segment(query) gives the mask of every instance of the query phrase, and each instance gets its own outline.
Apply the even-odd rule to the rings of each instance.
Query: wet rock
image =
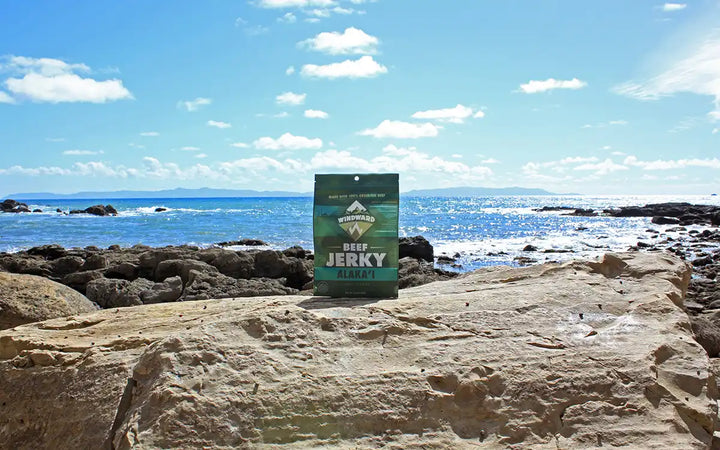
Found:
[[[89,214],[99,216],[116,216],[118,213],[116,209],[111,205],[95,205],[87,208],[83,210],[71,210],[69,214]]]
[[[23,203],[11,199],[7,199],[0,203],[0,211],[8,213],[18,213],[31,212],[27,204]]]
[[[155,208],[154,212],[163,212],[167,211],[167,208],[162,207],[158,207],[156,208]]]
[[[452,272],[439,269],[434,269],[433,264],[429,263],[424,260],[411,257],[404,257],[399,260],[398,281],[399,288],[403,289],[415,286],[419,286],[433,282],[453,278],[459,274]]]
[[[240,239],[242,240],[226,241],[216,244],[221,247],[236,246],[267,246],[267,243],[261,240],[253,239]]]
[[[33,209],[32,212],[35,213],[41,213],[44,211],[41,209]]]
[[[535,252],[539,249],[538,248],[532,245],[526,245],[523,249],[524,252]]]
[[[424,260],[428,262],[434,262],[433,246],[422,236],[416,236],[414,237],[403,237],[399,238],[399,258],[410,257]]]
[[[680,219],[671,217],[657,216],[656,216],[652,218],[651,222],[655,224],[662,225],[676,225],[681,223]]]
[[[437,259],[437,263],[440,264],[445,265],[449,265],[455,263],[455,259],[449,256],[445,255],[439,255]]]

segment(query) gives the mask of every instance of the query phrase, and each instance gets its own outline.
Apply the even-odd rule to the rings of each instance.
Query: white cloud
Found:
[[[608,122],[602,122],[595,124],[586,124],[581,127],[581,128],[585,129],[596,128],[603,128],[611,126],[625,126],[629,124],[629,122],[625,120],[612,120]]]
[[[601,162],[593,163],[588,163],[582,164],[573,168],[573,170],[580,171],[590,171],[595,172],[596,175],[605,175],[612,172],[624,170],[628,170],[627,166],[614,163],[611,159],[608,158]]]
[[[525,84],[520,84],[520,90],[525,93],[529,94],[540,93],[557,89],[567,89],[576,90],[587,86],[587,83],[576,78],[569,80],[557,80],[553,78],[541,81],[539,80],[532,80]]]
[[[319,110],[318,110],[309,109],[304,111],[304,117],[308,118],[327,119],[330,115],[326,112]]]
[[[149,131],[147,132],[142,132],[141,131],[140,136],[147,137],[156,137],[160,135],[160,133],[155,131]]]
[[[288,8],[304,8],[316,6],[323,7],[335,6],[335,0],[258,0],[256,5],[263,8],[275,9]]]
[[[249,146],[248,144],[241,142],[237,142],[230,144],[232,147],[239,148],[248,148]]]
[[[285,72],[287,76],[294,74],[295,72],[295,67],[293,66],[289,66],[286,70]]]
[[[11,104],[15,103],[15,101],[11,96],[6,93],[2,91],[0,91],[0,103],[4,103]]]
[[[180,150],[184,151],[188,151],[192,152],[202,150],[198,147],[192,146],[185,146],[180,148]]]
[[[313,38],[302,41],[298,43],[299,47],[332,55],[347,54],[362,54],[367,55],[376,53],[376,48],[379,42],[378,38],[367,34],[363,30],[351,27],[342,32],[324,32],[320,33]]]
[[[500,161],[494,158],[488,158],[483,160],[479,163],[484,164],[499,164],[500,162]]]
[[[271,150],[288,150],[311,149],[321,149],[323,145],[321,138],[310,138],[302,136],[296,136],[289,133],[285,133],[277,139],[269,137],[261,137],[253,142],[253,146],[258,149]]]
[[[282,112],[274,114],[272,117],[277,118],[284,118],[289,117],[289,113],[285,111],[282,111]]]
[[[304,103],[307,96],[305,93],[301,94],[296,94],[292,92],[286,92],[276,96],[276,103],[279,104],[296,105],[300,105]]]
[[[720,110],[720,45],[720,30],[715,29],[698,42],[694,42],[686,48],[664,52],[670,54],[679,54],[680,56],[667,58],[665,68],[655,75],[640,81],[635,80],[626,82],[612,88],[615,93],[640,100],[655,100],[681,93],[690,93],[714,97],[715,107],[713,113]]]
[[[105,152],[101,151],[80,150],[74,149],[76,150],[69,150],[63,151],[62,155],[71,156],[78,156],[95,155],[102,154]]]
[[[449,108],[433,110],[420,111],[413,114],[411,118],[430,120],[437,120],[441,122],[463,123],[465,119],[472,116],[478,118],[484,117],[484,113],[480,110],[473,116],[473,109],[469,107],[459,104],[452,108]]]
[[[320,18],[326,18],[330,17],[330,10],[326,9],[314,9],[310,10],[306,10],[305,13],[311,16],[312,16]]]
[[[307,64],[302,67],[301,74],[306,77],[335,79],[338,78],[367,78],[386,73],[388,71],[386,67],[378,63],[370,56],[363,56],[356,60],[346,60],[342,62],[325,65],[321,65]]]
[[[616,156],[625,156],[626,154],[626,153],[619,151],[615,151],[611,152],[611,155]]]
[[[128,144],[130,147],[135,148],[141,149],[145,149],[145,146],[140,144],[132,143],[132,142]]]
[[[291,24],[296,22],[297,21],[297,17],[291,12],[287,12],[282,16],[277,19],[278,22],[287,24]]]
[[[194,157],[199,159],[203,159],[207,157],[208,155],[204,153],[199,153],[194,156]]]
[[[672,12],[681,10],[686,8],[688,4],[680,3],[664,3],[663,7],[662,5],[662,10],[665,12]]]
[[[720,128],[716,128],[712,130],[712,134],[716,134],[720,132]]]
[[[9,78],[5,81],[6,88],[17,98],[26,98],[35,102],[47,102],[51,103],[70,102],[79,102],[102,103],[124,99],[133,99],[132,93],[123,86],[122,80],[117,79],[99,81],[92,78],[84,78],[75,72],[89,72],[89,67],[83,64],[69,64],[61,60],[49,58],[33,58],[12,56],[3,68],[17,76]]]
[[[632,166],[640,167],[644,170],[666,170],[681,169],[689,167],[697,167],[715,169],[720,169],[720,159],[716,158],[708,159],[700,159],[696,158],[673,160],[663,160],[643,161],[634,156],[629,156],[624,159],[624,164]]]
[[[711,121],[720,121],[720,110],[716,110],[718,111],[712,111],[708,113],[708,116]]]
[[[179,109],[180,108],[185,108],[188,112],[192,112],[197,111],[200,107],[208,105],[212,103],[212,99],[208,98],[198,97],[193,100],[185,101],[179,101],[177,105]]]
[[[473,118],[482,118],[486,115],[485,114],[482,110],[478,110],[473,116]]]
[[[208,120],[207,123],[208,126],[214,127],[222,129],[229,128],[232,126],[230,123],[219,121],[212,120]]]
[[[376,138],[392,138],[411,139],[427,137],[434,137],[438,135],[439,127],[431,123],[416,124],[400,121],[383,120],[376,128],[368,129],[359,132],[360,135],[372,136]]]

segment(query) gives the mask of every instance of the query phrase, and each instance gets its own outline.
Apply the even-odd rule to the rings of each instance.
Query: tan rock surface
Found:
[[[491,268],[456,279],[405,290],[397,301],[333,301],[296,296],[216,300],[151,305],[103,311],[75,318],[57,319],[0,332],[0,447],[20,449],[55,448],[178,448],[377,448],[580,448],[602,446],[628,446],[632,448],[708,448],[716,420],[716,389],[706,353],[692,338],[688,318],[679,307],[690,271],[680,260],[638,253],[606,256],[604,262],[537,266],[525,269]]]
[[[68,287],[39,276],[0,272],[0,330],[14,327],[23,324],[96,311],[97,307],[83,295]]]

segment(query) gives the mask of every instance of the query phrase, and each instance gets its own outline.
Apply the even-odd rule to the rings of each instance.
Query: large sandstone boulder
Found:
[[[96,311],[97,307],[85,297],[74,290],[60,284],[44,278],[32,275],[14,274],[0,272],[0,329],[5,329],[28,323]]]
[[[680,306],[689,276],[688,265],[667,256],[636,254],[612,255],[597,263],[574,262],[517,269],[498,267],[402,291],[398,300],[331,299],[291,296],[170,303],[103,311],[76,318],[58,319],[0,332],[0,405],[0,433],[7,448],[143,448],[381,448],[574,448],[605,447],[702,449],[710,447],[715,426],[717,389],[706,352],[694,341],[688,319]]]

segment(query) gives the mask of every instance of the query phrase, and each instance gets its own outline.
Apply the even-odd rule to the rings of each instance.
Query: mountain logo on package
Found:
[[[376,220],[362,204],[358,201],[355,201],[345,210],[345,214],[337,219],[340,227],[355,241],[356,241],[368,231],[372,227]]]

